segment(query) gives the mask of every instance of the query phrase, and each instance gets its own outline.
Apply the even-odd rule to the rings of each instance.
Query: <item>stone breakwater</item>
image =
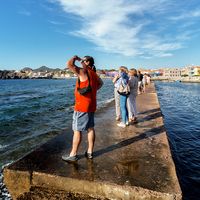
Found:
[[[130,199],[138,200],[142,199],[169,200],[181,200],[182,194],[178,179],[176,173],[174,162],[173,162],[158,100],[153,83],[147,87],[147,92],[137,97],[138,118],[138,122],[124,128],[118,127],[115,118],[115,105],[113,101],[102,108],[95,113],[95,124],[96,140],[94,152],[94,160],[86,159],[83,153],[87,148],[87,134],[83,133],[83,138],[78,153],[79,161],[72,163],[65,162],[61,159],[62,155],[69,153],[72,145],[73,132],[70,128],[36,149],[8,167],[4,171],[4,182],[14,200],[17,199],[27,199],[29,198],[40,199],[41,196],[47,199],[50,197],[56,199],[65,199],[70,196],[68,199],[89,199],[84,197],[74,198],[73,194],[82,194],[101,199]]]
[[[151,80],[154,81],[158,81],[173,82],[178,81],[183,82],[187,82],[200,83],[200,77],[165,77],[159,76],[161,77],[152,77]]]

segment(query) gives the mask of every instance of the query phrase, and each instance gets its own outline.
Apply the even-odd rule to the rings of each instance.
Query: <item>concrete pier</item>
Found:
[[[96,139],[94,151],[94,158],[91,160],[86,158],[83,154],[84,150],[87,150],[87,133],[83,132],[83,139],[78,152],[79,161],[71,163],[66,162],[61,159],[62,155],[69,153],[71,149],[73,133],[71,128],[60,134],[30,153],[8,167],[4,171],[4,182],[14,200],[33,196],[37,199],[48,199],[46,196],[59,199],[70,199],[70,195],[76,194],[76,198],[73,195],[73,199],[128,199],[175,200],[182,199],[182,194],[176,173],[174,162],[173,162],[167,137],[157,96],[153,83],[147,87],[147,92],[137,96],[138,121],[125,128],[117,126],[114,101],[108,104],[96,112],[95,117],[95,123]]]

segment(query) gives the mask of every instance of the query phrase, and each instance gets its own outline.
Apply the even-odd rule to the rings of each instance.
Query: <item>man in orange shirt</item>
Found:
[[[67,67],[72,70],[75,74],[79,75],[79,81],[77,80],[75,91],[75,103],[72,128],[74,132],[72,149],[70,154],[65,155],[61,158],[66,161],[78,161],[77,152],[78,148],[82,140],[82,131],[87,130],[88,132],[88,141],[89,145],[87,151],[85,151],[85,155],[91,159],[93,158],[93,149],[95,140],[94,119],[94,113],[96,110],[97,100],[96,102],[97,90],[103,86],[103,82],[96,73],[96,69],[94,65],[94,59],[89,56],[85,56],[82,60],[79,56],[74,56],[66,63]],[[87,89],[90,84],[90,88],[86,94],[80,94],[80,89]],[[82,69],[74,64],[76,60],[80,62],[81,60]]]

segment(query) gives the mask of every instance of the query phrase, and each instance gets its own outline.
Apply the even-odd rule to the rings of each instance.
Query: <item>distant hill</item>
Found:
[[[32,70],[33,71],[31,68],[25,67],[27,68],[23,68],[22,71],[28,71]]]
[[[32,70],[35,72],[57,72],[61,70],[62,69],[57,68],[55,69],[49,68],[45,66],[40,66],[42,67]]]
[[[52,72],[57,72],[61,70],[62,69],[57,68],[52,70],[54,71]]]

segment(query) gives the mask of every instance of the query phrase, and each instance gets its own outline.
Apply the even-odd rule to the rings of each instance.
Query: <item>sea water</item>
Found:
[[[163,116],[163,119],[167,134],[170,145],[171,151],[175,165],[178,177],[183,194],[183,200],[200,200],[200,83],[194,83],[172,82],[155,82],[155,86],[158,98]]]
[[[0,155],[0,199],[5,200],[11,199],[10,195],[3,183],[3,169],[7,166],[53,137],[64,131],[72,125],[72,118],[75,101],[74,94],[76,79],[32,79],[10,80],[0,80]],[[103,79],[104,85],[97,93],[97,109],[102,107],[114,99],[114,87],[111,79]]]

